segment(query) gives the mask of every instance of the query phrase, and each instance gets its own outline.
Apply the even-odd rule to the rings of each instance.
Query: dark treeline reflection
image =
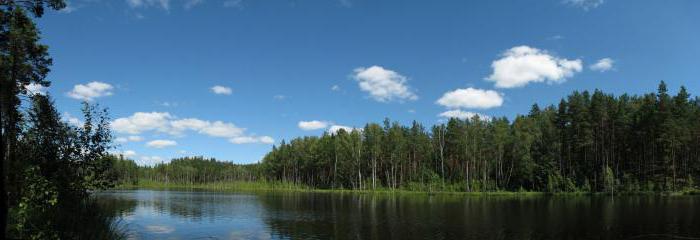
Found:
[[[282,193],[233,194],[219,193],[151,191],[137,190],[101,194],[100,199],[112,203],[113,211],[119,211],[130,234],[142,239],[176,237],[226,239],[446,239],[604,239],[700,237],[700,230],[697,226],[700,216],[700,199],[696,196],[664,197],[650,196],[626,196],[617,198],[590,196],[496,196],[470,197],[451,195],[441,195],[431,196],[419,194],[394,195],[386,194]]]
[[[355,238],[360,239],[617,239],[636,237],[669,236],[699,236],[700,232],[696,225],[698,219],[697,198],[625,197],[616,199],[601,197],[480,197],[436,196],[432,197],[364,195],[305,194],[287,195],[267,195],[259,197],[270,215],[265,217],[265,222],[269,225],[273,235],[281,238],[304,239],[310,238],[331,239]]]

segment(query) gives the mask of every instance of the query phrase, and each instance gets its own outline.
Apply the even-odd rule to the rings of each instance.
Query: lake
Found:
[[[700,239],[700,196],[569,196],[478,196],[407,194],[310,193],[290,192],[232,193],[190,191],[125,190],[96,193],[99,204],[119,217],[116,223],[134,239],[669,239],[676,237],[687,239]]]

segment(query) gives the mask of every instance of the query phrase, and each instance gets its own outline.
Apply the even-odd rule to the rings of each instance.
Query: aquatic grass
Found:
[[[594,193],[581,191],[571,192],[551,192],[529,191],[509,191],[505,190],[485,191],[476,191],[468,192],[463,190],[463,187],[458,184],[445,184],[445,187],[440,186],[416,183],[410,183],[402,188],[396,188],[378,187],[374,189],[316,188],[305,185],[296,183],[277,181],[229,181],[202,183],[193,184],[189,183],[163,182],[145,180],[141,180],[136,184],[124,184],[116,187],[115,189],[143,189],[166,190],[190,190],[211,191],[234,192],[300,192],[323,193],[348,194],[398,194],[441,195],[480,196],[515,196],[520,197],[549,195],[560,196],[609,195],[609,193],[601,192]],[[616,192],[615,195],[658,195],[671,196],[694,195],[700,194],[700,190],[696,189],[689,189],[684,191],[672,192],[660,192],[624,191]]]

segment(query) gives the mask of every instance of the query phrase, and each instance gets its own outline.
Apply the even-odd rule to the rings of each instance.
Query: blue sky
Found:
[[[124,153],[146,165],[184,155],[201,155],[241,163],[257,162],[275,143],[298,136],[315,135],[340,127],[360,127],[369,121],[379,122],[385,117],[405,123],[415,120],[431,126],[447,116],[512,116],[527,112],[533,103],[554,104],[573,90],[591,90],[597,88],[616,94],[653,92],[660,80],[665,80],[673,92],[683,84],[693,93],[700,93],[698,58],[700,54],[699,1],[593,0],[511,1],[368,1],[350,0],[287,1],[81,0],[71,0],[67,10],[49,13],[37,21],[55,62],[48,79],[54,82],[48,90],[67,119],[79,116],[80,101],[87,99],[110,109],[114,131],[120,142],[114,151]]]

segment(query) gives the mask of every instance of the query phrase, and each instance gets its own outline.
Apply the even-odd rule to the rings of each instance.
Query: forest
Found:
[[[128,160],[121,160],[115,165],[121,179],[136,183],[140,179],[163,182],[193,184],[224,181],[256,181],[283,182],[324,189],[402,189],[406,190],[484,192],[503,191],[574,192],[661,192],[694,189],[700,173],[700,100],[691,96],[683,86],[674,96],[669,92],[663,80],[654,94],[616,96],[597,90],[593,92],[574,92],[561,100],[557,106],[541,107],[535,104],[526,115],[519,115],[512,121],[506,118],[484,118],[477,116],[470,119],[452,119],[429,128],[416,122],[407,127],[387,119],[380,123],[370,123],[350,131],[340,130],[334,133],[327,132],[320,136],[300,137],[275,145],[259,164],[239,165],[199,157],[176,159],[171,162],[150,167],[140,167]]]

